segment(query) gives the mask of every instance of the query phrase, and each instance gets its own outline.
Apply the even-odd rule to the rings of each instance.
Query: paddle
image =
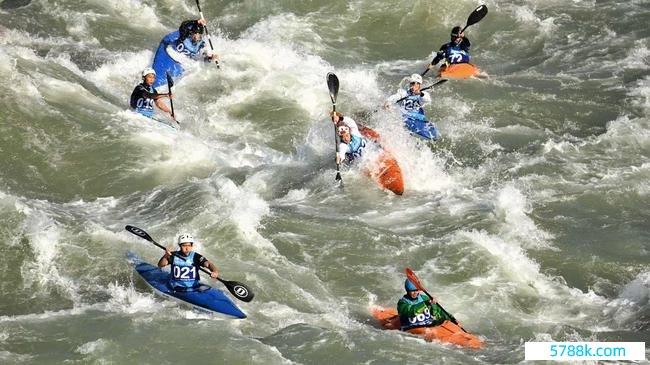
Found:
[[[338,93],[339,87],[339,81],[337,76],[334,73],[330,72],[327,75],[327,83],[332,104],[333,112],[337,111],[336,110],[336,101]],[[340,181],[340,185],[342,188],[343,184],[342,178],[340,172],[340,163],[337,163],[336,166],[337,173],[336,174],[335,180]],[[339,142],[337,128],[334,124],[335,136],[335,142],[336,152],[338,156],[339,150]]]
[[[433,300],[435,298],[425,290],[416,274],[415,274],[411,268],[407,267],[405,270],[407,278],[418,288],[418,290],[422,291],[429,297]],[[437,304],[444,314],[451,318],[452,322],[460,327],[463,331],[467,333],[467,332],[463,327],[459,325],[458,321],[450,314],[436,301]]]
[[[487,13],[488,13],[488,9],[486,5],[480,5],[469,15],[465,26],[459,33],[463,33],[469,26],[475,24],[484,18]],[[428,67],[422,74],[421,72],[421,76],[423,76],[429,71]]]
[[[241,283],[234,281],[228,281],[218,277],[216,279],[223,283],[226,287],[230,293],[238,299],[246,302],[250,302],[254,297],[254,293],[245,285]],[[161,249],[166,250],[166,248],[155,241],[148,233],[141,229],[134,226],[128,225],[124,228],[131,233],[140,237],[152,243]],[[210,271],[203,267],[199,267],[200,270],[210,275]],[[175,256],[185,260],[183,257],[173,252],[174,256]]]
[[[206,26],[204,26],[204,28],[206,32],[206,36],[207,36],[210,47],[212,52],[214,52],[214,49],[208,29],[206,24]],[[196,0],[196,4],[199,11],[199,12],[201,19],[205,19],[203,15],[199,0]],[[220,69],[220,66],[218,60],[215,60],[215,63],[218,69]]]
[[[173,79],[169,72],[170,71],[166,71],[166,75],[168,88],[169,97],[171,109],[171,115],[173,120],[180,126],[180,122],[176,120],[175,115],[172,94],[172,89],[171,89],[174,84]]]
[[[444,83],[448,81],[447,79],[442,79],[437,82],[431,85],[420,89],[420,91],[424,91],[432,88],[436,86]],[[401,98],[395,102],[397,104],[408,98],[410,96],[406,96],[402,98]]]

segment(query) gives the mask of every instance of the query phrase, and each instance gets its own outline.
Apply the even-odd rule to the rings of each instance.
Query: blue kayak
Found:
[[[167,84],[166,74],[167,70],[175,81],[183,75],[184,69],[181,64],[175,61],[167,52],[167,46],[175,44],[179,37],[179,32],[175,31],[166,35],[161,41],[155,54],[152,67],[156,73],[156,78],[153,85],[154,89]]]
[[[405,119],[404,123],[407,129],[412,132],[423,138],[436,141],[440,136],[440,135],[435,126],[434,123],[424,120],[409,119]]]
[[[182,301],[198,308],[202,310],[224,314],[238,318],[246,318],[246,314],[241,311],[226,295],[223,291],[211,287],[207,285],[203,284],[195,291],[188,291],[184,292],[172,290],[169,284],[170,273],[149,264],[140,259],[134,253],[128,252],[127,256],[131,262],[135,265],[136,272],[152,287],[159,293]]]

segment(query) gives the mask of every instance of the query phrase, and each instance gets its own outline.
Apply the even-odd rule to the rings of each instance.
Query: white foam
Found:
[[[501,229],[504,237],[508,240],[522,242],[526,248],[550,248],[549,240],[553,238],[553,236],[537,227],[533,221],[528,215],[532,210],[526,198],[517,188],[512,185],[507,185],[497,193],[495,212],[498,219],[503,222]]]
[[[107,291],[111,296],[107,303],[107,307],[112,311],[131,314],[136,313],[152,313],[159,312],[161,305],[169,305],[156,302],[153,295],[146,295],[137,291],[131,286],[125,287],[121,286],[116,283],[110,283],[107,287]]]
[[[85,343],[79,346],[75,351],[76,352],[83,355],[94,354],[92,353],[102,352],[108,348],[110,341],[101,338],[97,339],[97,340]]]

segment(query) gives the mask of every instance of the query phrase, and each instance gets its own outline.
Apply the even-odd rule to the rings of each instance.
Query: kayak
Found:
[[[153,85],[154,89],[158,88],[158,87],[167,85],[166,73],[168,70],[174,81],[175,81],[183,75],[184,69],[181,64],[172,58],[167,51],[167,46],[174,43],[179,38],[179,32],[175,31],[165,36],[161,41],[156,51],[154,58],[152,67],[156,73],[156,78]]]
[[[179,300],[184,303],[190,304],[198,309],[205,311],[223,314],[238,318],[246,318],[246,314],[241,311],[221,290],[203,284],[195,291],[189,291],[185,292],[179,291],[175,291],[168,285],[170,276],[170,273],[159,268],[151,265],[138,258],[135,254],[129,252],[127,255],[129,261],[135,265],[135,270],[144,280],[148,285],[155,289],[156,293]]]
[[[433,122],[411,119],[405,119],[404,123],[407,129],[411,132],[423,138],[435,141],[441,136],[438,131]]]
[[[382,150],[374,161],[371,161],[365,170],[366,175],[372,178],[379,185],[383,188],[392,192],[397,195],[402,195],[404,191],[404,182],[401,169],[397,161],[392,153],[382,147]],[[361,134],[369,140],[379,143],[380,141],[380,135],[374,130],[357,122]]]
[[[176,132],[177,130],[177,128],[173,125],[167,122],[159,120],[155,118],[149,118],[152,119],[155,123],[155,125],[162,127],[167,130]]]
[[[477,336],[467,333],[459,326],[449,321],[445,321],[441,324],[433,327],[423,327],[410,329],[405,332],[424,337],[428,342],[437,341],[454,344],[459,346],[478,349],[482,347],[483,343]],[[393,330],[400,330],[400,322],[396,308],[388,308],[377,306],[372,306],[371,311],[374,318],[378,320],[384,329]]]
[[[473,64],[469,63],[461,63],[457,64],[452,64],[440,67],[437,77],[457,78],[464,79],[474,77],[482,77],[484,76],[477,66]]]

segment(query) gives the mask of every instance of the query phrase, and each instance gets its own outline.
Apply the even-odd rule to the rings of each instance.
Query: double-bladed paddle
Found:
[[[459,33],[459,34],[464,32],[468,27],[478,22],[483,19],[488,12],[488,9],[486,5],[480,5],[469,15],[465,26]],[[426,68],[422,74],[421,72],[421,76],[424,76],[429,70],[429,68]]]
[[[339,81],[337,76],[334,73],[330,72],[327,75],[327,83],[332,104],[333,112],[337,111],[336,110],[336,101],[339,89]],[[337,173],[336,174],[335,180],[340,181],[340,185],[342,188],[343,184],[342,178],[340,172],[340,163],[337,163],[336,166]],[[338,156],[339,150],[339,142],[338,133],[336,125],[334,125],[335,135],[335,142],[336,152]]]
[[[444,83],[448,81],[447,79],[442,79],[431,85],[420,89],[420,91],[424,91],[435,87],[436,86]],[[399,99],[394,103],[399,103],[408,98],[410,96],[406,96],[404,97]]]
[[[207,24],[204,28],[206,32],[206,36],[207,36],[210,47],[212,52],[214,52],[214,49],[209,32],[207,26]],[[201,19],[205,19],[203,15],[199,0],[196,0],[196,4],[199,11],[199,12]],[[221,68],[220,67],[218,60],[215,60],[215,65],[216,63],[217,68]]]
[[[415,285],[418,290],[422,291],[430,298],[434,301],[434,297],[426,291],[423,287],[419,279],[415,273],[411,268],[407,267],[405,270],[407,278]],[[436,303],[443,313],[449,317],[450,317],[452,322],[460,327],[463,331],[467,333],[467,332],[463,327],[459,325],[458,321],[454,317],[454,316],[450,314],[436,301]]]
[[[245,285],[236,281],[228,281],[218,277],[216,279],[224,284],[230,293],[238,299],[246,302],[250,302],[254,297],[253,292]],[[124,228],[131,233],[140,237],[152,243],[161,249],[166,250],[166,248],[158,243],[144,230],[134,226],[128,225]],[[210,271],[203,267],[199,267],[200,270],[210,275]],[[185,260],[183,257],[173,252],[173,255],[182,259]]]

